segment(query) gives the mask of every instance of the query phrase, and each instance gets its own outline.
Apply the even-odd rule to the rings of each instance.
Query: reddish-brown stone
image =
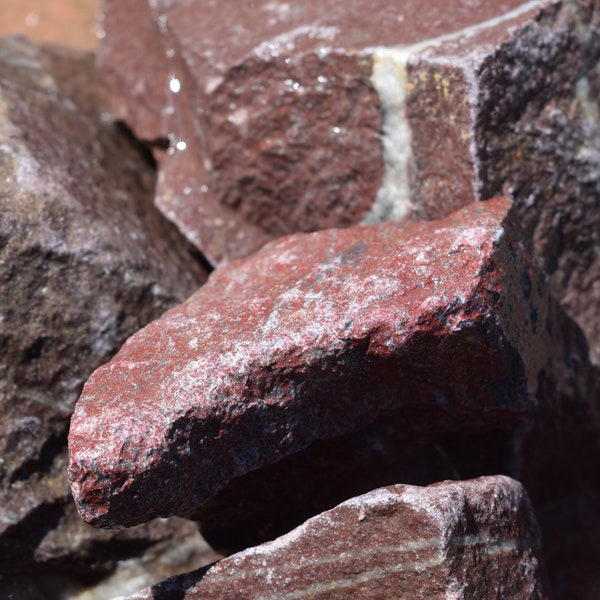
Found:
[[[335,27],[316,23],[324,9],[315,3],[287,5],[208,4],[194,1],[181,3],[136,1],[134,11],[117,1],[106,0],[104,9],[106,38],[98,58],[115,114],[131,123],[137,134],[145,140],[168,139],[170,147],[166,157],[157,152],[162,171],[155,202],[215,264],[250,253],[272,238],[295,231],[306,231],[359,222],[369,209],[380,183],[384,168],[379,139],[381,113],[377,94],[370,80],[373,64],[370,56],[333,51],[319,52],[325,42],[328,48],[337,34]],[[197,18],[212,23],[201,36],[195,35]],[[293,30],[286,45],[284,38],[275,41],[277,52],[267,41]],[[341,5],[336,8],[336,15],[343,18],[345,12]],[[350,18],[356,24],[357,14]]]
[[[438,218],[456,207],[458,201],[483,199],[502,194],[513,198],[525,230],[534,241],[534,249],[551,278],[552,294],[586,334],[593,361],[600,362],[600,258],[597,250],[600,231],[600,156],[597,151],[600,141],[597,64],[600,54],[600,9],[597,2],[552,2],[539,2],[533,12],[464,37],[433,44],[410,56],[407,66],[406,114],[412,136],[411,177],[412,210],[417,218]]]
[[[403,485],[381,488],[350,500],[311,519],[287,535],[261,546],[250,548],[202,570],[177,577],[131,596],[129,600],[175,597],[187,600],[245,598],[309,598],[313,599],[356,598],[387,600],[399,598],[510,598],[528,600],[550,598],[540,557],[540,542],[537,524],[527,495],[519,483],[506,477],[496,476],[460,482],[447,481],[423,488]]]
[[[385,415],[404,415],[406,437],[479,432],[513,424],[535,406],[538,381],[551,376],[556,389],[543,401],[551,405],[558,394],[589,394],[579,372],[563,363],[561,330],[549,308],[542,281],[512,219],[507,218],[509,202],[498,199],[469,206],[444,220],[402,228],[393,223],[294,235],[272,243],[254,256],[219,269],[197,293],[128,340],[114,360],[97,370],[87,383],[72,420],[70,434],[70,481],[83,518],[95,526],[131,525],[159,515],[200,513],[202,506],[232,479],[307,447],[314,440],[350,433]]]
[[[98,59],[113,110],[132,125],[137,134],[145,140],[169,139],[169,156],[158,156],[163,169],[157,192],[157,204],[215,264],[246,254],[270,239],[286,233],[359,223],[370,211],[382,182],[385,162],[380,137],[383,113],[373,76],[375,47],[419,42],[496,16],[503,11],[484,2],[474,11],[471,2],[460,2],[440,20],[437,6],[425,7],[413,1],[400,7],[387,3],[342,2],[278,4],[270,2],[223,4],[187,0],[182,2],[135,0],[135,9],[114,0],[104,0],[104,40]],[[200,36],[196,35],[197,19],[212,23]],[[501,9],[507,10],[522,4],[513,0]],[[363,20],[367,9],[371,19]]]
[[[281,233],[400,218],[438,218],[471,201],[504,195],[512,197],[551,279],[553,293],[585,332],[595,361],[600,362],[600,259],[597,251],[600,220],[598,97],[599,18],[597,3],[553,0],[489,2],[485,0],[374,2],[362,0],[280,3],[267,1],[214,3],[197,0],[130,1],[104,0],[106,34],[99,59],[111,108],[145,140],[168,139],[169,151],[155,150],[162,168],[156,198],[157,205],[216,264],[244,255]],[[199,22],[211,24],[197,36]]]
[[[24,593],[23,589],[7,589],[7,577],[31,579],[34,573],[48,573],[45,562],[68,569],[77,564],[77,577],[107,570],[135,539],[140,550],[158,541],[159,535],[149,536],[146,529],[132,532],[124,545],[116,539],[88,536],[96,545],[96,561],[86,565],[76,539],[57,532],[52,554],[60,559],[51,559],[38,547],[45,536],[57,531],[72,502],[66,477],[67,431],[72,410],[88,375],[113,355],[128,336],[194,291],[207,276],[188,251],[184,239],[152,206],[154,174],[137,144],[100,116],[92,54],[49,47],[41,49],[20,38],[0,39],[0,349],[0,596]]]

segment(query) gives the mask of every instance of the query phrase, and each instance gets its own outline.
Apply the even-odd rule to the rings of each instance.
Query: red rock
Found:
[[[556,383],[555,392],[543,400],[551,406],[555,395],[571,393],[572,386],[583,396],[589,393],[577,370],[567,371],[560,351],[560,329],[555,327],[542,282],[511,218],[506,218],[509,202],[498,199],[470,206],[441,221],[414,225],[404,229],[393,223],[292,236],[271,244],[253,257],[219,269],[195,295],[129,339],[117,356],[89,379],[73,415],[69,437],[71,487],[84,520],[96,526],[132,525],[156,516],[194,514],[230,480],[305,448],[314,440],[343,435],[362,428],[384,415],[405,417],[405,435],[415,437],[475,433],[512,425],[535,406],[538,381],[551,373]]]
[[[549,598],[541,559],[538,527],[527,495],[519,483],[506,477],[496,476],[461,482],[448,481],[423,488],[399,485],[379,489],[341,504],[334,509],[316,516],[285,536],[261,546],[250,548],[200,571],[173,578],[132,596],[128,600],[174,597],[190,600],[205,598],[309,598],[313,599],[360,598],[387,600],[403,598],[511,598],[527,600]]]
[[[89,537],[96,546],[95,562],[86,564],[76,538],[60,534],[62,518],[73,508],[66,475],[68,422],[84,382],[94,369],[109,359],[129,335],[187,296],[203,282],[207,274],[192,257],[180,235],[152,206],[154,173],[138,146],[112,123],[100,118],[92,54],[51,47],[40,49],[21,38],[0,39],[0,349],[0,596],[7,597],[7,577],[35,578],[40,585],[49,572],[48,563],[84,578],[104,570],[128,553],[122,549],[137,539],[138,550],[156,544],[160,535],[149,536],[146,529],[131,532],[124,545],[117,538]],[[54,543],[53,555],[61,560],[47,559],[39,544],[53,532],[62,541]],[[162,543],[172,534],[164,528]],[[26,592],[10,588],[15,597]]]
[[[585,332],[595,361],[600,363],[600,260],[596,251],[600,226],[600,168],[596,64],[599,15],[596,2],[455,0],[387,2],[299,2],[207,3],[201,0],[123,2],[104,0],[106,33],[98,58],[111,108],[145,140],[169,140],[169,153],[155,150],[161,166],[156,204],[215,265],[246,254],[283,233],[399,218],[438,218],[467,203],[500,195],[511,196],[551,279],[553,293]],[[210,23],[198,36],[198,22]]]
[[[113,112],[130,123],[138,136],[145,140],[168,139],[170,147],[166,156],[156,152],[162,168],[155,202],[215,264],[252,252],[270,239],[295,231],[308,231],[359,222],[368,211],[383,177],[384,164],[380,143],[381,112],[377,93],[371,81],[372,60],[369,54],[319,51],[324,44],[329,48],[338,36],[335,18],[351,20],[342,6],[336,7],[332,25],[315,23],[323,9],[315,3],[277,4],[270,3],[223,5],[191,1],[178,3],[135,0],[135,9],[112,0],[104,2],[104,43],[99,54],[99,63]],[[194,24],[199,17],[212,25],[199,36]],[[294,29],[288,40],[296,51],[285,50],[283,36]],[[268,39],[278,37],[274,49]],[[363,47],[368,39],[355,39]],[[140,66],[141,55],[148,68]]]
[[[135,0],[135,8],[113,0],[104,0],[104,39],[99,54],[99,63],[112,111],[132,125],[138,136],[146,140],[168,139],[170,147],[167,157],[157,153],[162,167],[156,203],[209,258],[217,264],[246,254],[280,234],[358,223],[363,219],[400,214],[408,187],[405,175],[398,173],[410,135],[395,113],[403,94],[403,80],[389,56],[391,47],[416,44],[494,19],[511,8],[521,15],[523,1],[512,0],[499,7],[486,3],[459,1],[449,10],[436,4],[379,2],[376,7],[363,1],[318,3],[310,1],[280,4],[269,2],[224,4],[187,0],[179,2]],[[212,23],[197,36],[197,19]],[[521,20],[525,22],[537,13],[531,9]],[[455,188],[446,195],[456,199]],[[387,135],[397,130],[399,138]]]

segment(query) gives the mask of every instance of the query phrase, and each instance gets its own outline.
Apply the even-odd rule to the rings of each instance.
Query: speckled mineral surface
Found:
[[[185,600],[245,598],[249,600],[285,598],[389,600],[393,598],[510,598],[527,600],[552,598],[545,582],[538,527],[527,495],[519,482],[499,476],[459,482],[447,481],[426,487],[398,485],[379,489],[347,501],[331,510],[316,516],[288,534],[261,546],[250,548],[202,570],[169,580],[132,596],[128,600],[176,597]]]
[[[201,514],[202,505],[233,479],[307,447],[314,440],[350,433],[385,415],[419,413],[415,419],[406,418],[407,434],[413,426],[422,435],[479,432],[513,424],[536,407],[539,382],[549,379],[556,389],[543,400],[550,406],[562,395],[586,396],[586,379],[564,363],[563,334],[551,309],[543,282],[509,212],[510,202],[499,199],[471,205],[444,219],[403,228],[394,223],[294,235],[272,243],[253,256],[215,271],[205,286],[182,304],[131,337],[111,362],[97,370],[87,382],[71,423],[69,472],[73,493],[83,518],[96,526],[134,525],[156,516]]]

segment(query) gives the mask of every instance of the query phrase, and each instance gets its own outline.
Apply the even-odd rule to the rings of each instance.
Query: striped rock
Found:
[[[353,598],[392,600],[399,598],[510,598],[528,600],[550,598],[540,558],[540,542],[538,529],[529,500],[521,485],[511,478],[496,476],[460,482],[448,481],[426,487],[399,485],[378,489],[350,500],[309,520],[293,531],[269,543],[248,549],[201,570],[174,578],[130,596],[128,600],[176,597],[186,600],[244,598],[250,600],[284,598],[338,599]]]

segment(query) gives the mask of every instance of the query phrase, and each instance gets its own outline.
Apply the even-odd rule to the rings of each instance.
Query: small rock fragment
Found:
[[[394,223],[294,235],[272,243],[252,257],[219,269],[195,295],[129,339],[115,358],[92,374],[77,405],[69,431],[71,488],[84,520],[96,526],[132,525],[160,515],[200,515],[202,506],[233,478],[279,460],[310,445],[315,440],[343,435],[361,429],[381,416],[405,415],[405,436],[414,438],[482,432],[513,425],[536,406],[538,382],[551,375],[556,386],[543,400],[551,406],[562,393],[588,399],[587,379],[562,361],[562,330],[554,324],[543,282],[508,212],[510,203],[502,198],[469,206],[442,220],[403,228]]]
[[[519,483],[507,477],[495,476],[460,482],[447,481],[423,488],[403,485],[381,488],[347,501],[333,509],[312,518],[292,532],[261,546],[250,548],[199,571],[176,577],[131,596],[128,600],[174,597],[190,600],[203,598],[226,599],[309,598],[313,599],[362,598],[386,600],[396,598],[510,598],[528,600],[550,598],[540,557],[539,532],[528,497]]]

